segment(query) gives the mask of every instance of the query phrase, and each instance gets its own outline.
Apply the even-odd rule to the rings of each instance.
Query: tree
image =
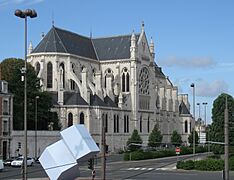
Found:
[[[38,78],[34,69],[30,64],[27,64],[27,130],[34,130],[35,124],[35,96],[39,96],[37,109],[38,129],[41,130],[48,130],[48,122],[54,121],[54,129],[60,129],[60,126],[58,122],[58,118],[56,119],[51,119],[51,117],[58,117],[52,114],[55,114],[49,111],[52,107],[52,100],[50,95],[46,92],[41,92],[40,89],[41,88],[40,83],[40,79]],[[24,66],[24,62],[22,59],[10,58],[2,61],[0,65],[1,69],[1,78],[8,82],[8,91],[14,95],[13,102],[13,130],[24,130],[24,83],[21,78],[22,75],[21,70]]]
[[[180,134],[177,134],[179,133],[175,130],[174,130],[171,137],[171,143],[176,146],[180,146],[182,142],[182,138]]]
[[[211,124],[209,136],[211,141],[220,142],[224,142],[224,114],[226,103],[226,96],[227,98],[228,109],[229,127],[229,144],[233,145],[234,143],[234,133],[232,133],[234,120],[234,100],[232,96],[231,96],[227,94],[223,93],[217,97],[214,101],[213,103],[212,114],[212,124]],[[224,147],[225,146],[221,145],[214,144],[213,146],[212,144],[212,148],[214,152],[215,153],[223,153],[224,151]]]
[[[153,147],[155,147],[160,146],[163,136],[162,136],[158,126],[157,123],[154,127],[154,128],[150,134],[148,140],[148,146]]]
[[[188,139],[188,140],[190,144],[191,147],[193,144],[193,137],[194,129],[189,136]],[[197,131],[195,131],[195,145],[198,145],[199,141],[199,137]]]
[[[134,151],[140,149],[142,142],[142,140],[136,129],[135,128],[130,138],[128,139],[127,144],[128,148],[130,151]]]

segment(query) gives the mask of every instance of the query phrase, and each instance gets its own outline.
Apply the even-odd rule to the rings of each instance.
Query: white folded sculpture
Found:
[[[42,154],[39,159],[42,166],[51,180],[64,179],[69,179],[71,180],[79,177],[79,171],[78,162],[85,161],[91,158],[95,155],[100,151],[95,142],[92,138],[87,130],[84,125],[74,125],[60,132],[62,139],[59,141],[47,147]]]

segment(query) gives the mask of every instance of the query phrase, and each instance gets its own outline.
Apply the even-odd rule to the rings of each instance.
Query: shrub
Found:
[[[206,160],[195,161],[195,168],[196,170],[207,171],[220,171],[224,169],[224,162],[223,160],[211,159],[204,159]]]
[[[190,170],[194,169],[194,161],[190,160],[186,161],[179,161],[177,164],[177,168],[180,169]]]

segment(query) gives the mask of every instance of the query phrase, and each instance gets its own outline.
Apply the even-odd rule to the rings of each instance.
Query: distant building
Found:
[[[8,92],[8,84],[6,81],[2,80],[0,80],[0,158],[6,159],[7,158],[10,156],[10,152],[11,146],[10,147],[12,125],[13,119],[13,96],[12,94]]]
[[[164,75],[161,68],[156,63],[155,58],[154,43],[152,38],[148,44],[144,28],[144,24],[142,24],[142,28],[140,33],[132,33],[129,35],[122,35],[99,38],[85,37],[69,31],[58,28],[53,26],[50,30],[37,46],[34,50],[31,43],[30,45],[28,59],[32,66],[34,66],[38,76],[41,80],[42,90],[50,92],[53,99],[54,107],[53,111],[57,112],[63,129],[77,123],[84,124],[97,143],[101,145],[101,129],[104,124],[106,131],[106,142],[110,151],[116,151],[124,148],[129,137],[134,129],[137,129],[143,140],[144,145],[148,143],[148,137],[155,125],[158,124],[163,136],[163,143],[170,143],[171,134],[175,130],[182,135],[183,142],[187,143],[187,138],[194,126],[193,120],[189,110],[190,108],[187,95],[178,95],[178,88],[172,84],[168,77]]]

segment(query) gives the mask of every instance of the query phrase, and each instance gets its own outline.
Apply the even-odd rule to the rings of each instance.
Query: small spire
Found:
[[[30,41],[28,49],[28,54],[32,54],[31,53],[33,50],[33,46],[31,41]]]
[[[42,32],[41,35],[41,39],[43,39],[45,35],[44,36],[44,32]]]
[[[141,28],[142,32],[144,32],[144,28],[145,24],[144,26],[144,21],[143,20],[141,24]]]
[[[136,40],[135,34],[134,30],[132,31],[131,40]]]
[[[52,26],[54,26],[54,12],[52,12]]]

